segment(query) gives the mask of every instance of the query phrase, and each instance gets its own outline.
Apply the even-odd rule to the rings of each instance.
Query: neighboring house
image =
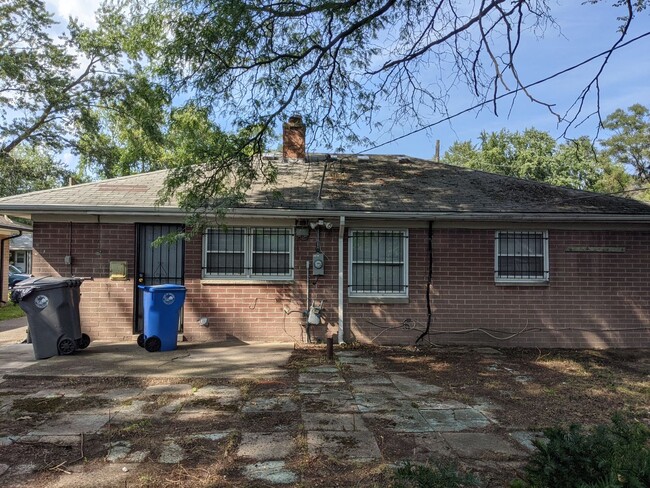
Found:
[[[10,245],[9,246],[10,252],[9,259],[10,263],[20,270],[21,273],[31,274],[32,251],[33,245],[33,235],[29,232],[10,240]]]
[[[31,232],[31,227],[13,221],[6,216],[0,216],[0,294],[0,306],[6,304],[8,299],[8,284],[9,266],[10,260],[9,255],[10,244],[11,240],[20,237],[25,232]]]
[[[273,156],[279,175],[275,187],[254,186],[245,205],[228,213],[225,228],[217,226],[189,240],[152,248],[155,238],[183,228],[184,213],[173,201],[163,206],[154,205],[167,173],[161,171],[0,199],[0,212],[31,216],[34,223],[34,275],[91,276],[96,280],[82,284],[82,327],[96,340],[133,340],[143,324],[138,283],[183,283],[188,289],[182,328],[187,340],[297,341],[306,339],[306,311],[312,301],[323,302],[322,324],[340,325],[339,340],[384,343],[413,343],[427,324],[429,304],[431,309],[431,342],[538,347],[650,347],[650,206],[633,200],[573,190],[401,156],[304,155],[304,129],[297,118],[285,125],[284,154]],[[323,339],[326,325],[312,326],[313,337]]]

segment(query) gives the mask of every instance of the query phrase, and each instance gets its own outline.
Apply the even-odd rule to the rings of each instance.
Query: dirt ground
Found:
[[[482,398],[501,406],[494,415],[501,425],[510,429],[537,430],[556,425],[568,425],[575,423],[590,425],[608,422],[615,411],[627,412],[637,418],[650,422],[650,350],[570,350],[500,349],[498,354],[482,354],[474,348],[384,348],[368,350],[376,362],[390,368],[398,368],[413,377],[429,381],[443,388],[442,397],[461,401]]]
[[[297,475],[297,480],[284,486],[309,487],[391,487],[393,466],[406,460],[422,461],[417,456],[417,434],[396,433],[383,422],[370,417],[365,423],[376,439],[382,456],[378,461],[362,463],[325,455],[310,455],[303,418],[308,407],[306,396],[299,393],[302,374],[313,368],[328,365],[323,347],[305,347],[296,349],[286,366],[286,375],[278,379],[255,378],[230,382],[199,379],[181,381],[196,391],[209,386],[235,391],[235,396],[198,397],[176,394],[139,394],[136,398],[141,406],[138,415],[113,419],[97,433],[82,436],[80,441],[55,443],[24,437],[28,425],[43,425],[63,412],[85,413],[95,410],[124,408],[130,400],[115,400],[101,394],[118,389],[139,391],[161,381],[126,378],[87,379],[83,378],[29,379],[9,378],[0,383],[0,401],[6,401],[0,422],[0,439],[14,439],[11,443],[0,443],[0,463],[10,466],[32,466],[21,475],[14,470],[0,475],[0,485],[41,488],[61,486],[180,487],[254,487],[283,486],[243,476],[246,460],[236,455],[244,433],[267,432],[286,432],[295,447],[286,458],[286,468]],[[378,370],[397,373],[440,388],[438,400],[474,405],[490,405],[491,423],[475,431],[507,437],[511,432],[535,432],[554,425],[607,423],[615,411],[622,411],[650,424],[650,350],[594,351],[506,349],[379,347],[358,347],[363,358],[370,358]],[[525,458],[467,459],[451,457],[461,468],[478,474],[484,487],[507,486],[525,463]],[[132,451],[151,453],[138,463],[107,463],[108,446],[128,441]],[[164,464],[156,461],[164,439],[174,438],[186,456],[181,462]],[[252,398],[283,398],[296,409],[257,411],[246,410]],[[364,382],[364,372],[339,362],[335,364],[346,385]],[[38,391],[78,390],[80,397],[34,396]],[[213,439],[199,437],[205,432],[224,432],[225,436]]]

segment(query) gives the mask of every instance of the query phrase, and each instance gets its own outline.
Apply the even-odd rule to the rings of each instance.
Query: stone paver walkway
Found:
[[[296,385],[287,381],[251,397],[242,384],[194,386],[188,381],[176,384],[102,389],[92,385],[85,388],[54,388],[27,393],[28,385],[22,389],[0,383],[0,412],[13,423],[0,424],[0,454],[15,443],[31,442],[78,446],[84,438],[100,440],[105,463],[131,468],[141,463],[178,464],[194,455],[198,444],[208,453],[231,448],[241,463],[240,474],[251,480],[280,485],[300,482],[299,474],[290,462],[299,454],[359,463],[386,462],[383,441],[377,430],[393,435],[393,441],[414,446],[408,456],[409,460],[424,461],[434,455],[488,461],[521,460],[526,456],[531,437],[525,431],[506,435],[489,432],[496,425],[491,413],[493,406],[479,403],[470,404],[440,399],[441,388],[397,373],[378,370],[372,359],[357,351],[342,351],[337,354],[337,364],[310,367],[300,372]],[[12,465],[0,465],[0,485],[40,468],[31,460]],[[83,407],[72,411],[58,409],[49,416],[36,414],[25,407],[25,399],[69,406],[83,400]],[[69,475],[70,486],[84,486],[83,468]],[[106,476],[111,479],[112,468],[107,467]]]

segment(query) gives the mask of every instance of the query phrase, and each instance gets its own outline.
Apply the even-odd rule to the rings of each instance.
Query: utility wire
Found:
[[[392,139],[357,152],[355,155],[359,155],[387,145],[423,131],[464,114],[506,97],[512,95],[548,81],[587,64],[596,59],[614,51],[622,48],[650,35],[650,30],[626,42],[595,55],[577,64],[553,74],[547,77],[500,95],[484,101],[456,113]]]

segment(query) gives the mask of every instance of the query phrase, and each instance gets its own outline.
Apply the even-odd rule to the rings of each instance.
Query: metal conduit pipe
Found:
[[[338,344],[344,344],[344,321],[343,317],[344,309],[344,264],[343,260],[344,246],[345,220],[345,216],[340,216],[339,226],[338,247]]]

